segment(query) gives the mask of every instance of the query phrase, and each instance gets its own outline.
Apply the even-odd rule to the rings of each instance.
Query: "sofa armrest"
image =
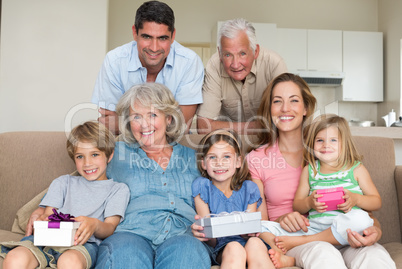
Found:
[[[23,207],[18,210],[13,223],[12,230],[10,230],[14,233],[25,235],[26,227],[32,213],[32,212],[38,208],[42,198],[43,198],[46,193],[48,189],[49,188],[47,188],[37,195],[30,201],[23,206]]]
[[[400,221],[401,233],[402,235],[402,165],[397,165],[395,169],[395,173],[394,173],[396,188],[398,200],[398,205]]]

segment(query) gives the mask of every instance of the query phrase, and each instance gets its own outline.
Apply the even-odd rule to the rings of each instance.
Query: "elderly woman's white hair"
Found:
[[[142,84],[136,85],[126,91],[119,101],[116,108],[116,112],[119,116],[119,127],[122,140],[127,143],[135,143],[137,142],[132,133],[130,125],[130,107],[133,107],[136,102],[144,106],[152,106],[162,112],[168,117],[171,117],[171,123],[167,126],[166,135],[168,143],[176,141],[183,135],[186,127],[184,123],[183,116],[177,101],[175,100],[173,95],[167,87],[158,83],[146,83]]]
[[[249,22],[242,18],[236,18],[238,19],[234,19],[226,21],[222,24],[219,30],[217,44],[220,51],[221,51],[221,38],[224,37],[231,39],[235,38],[238,34],[239,32],[244,31],[248,37],[251,49],[252,49],[254,53],[257,47],[257,38],[255,33],[255,29],[250,22]]]

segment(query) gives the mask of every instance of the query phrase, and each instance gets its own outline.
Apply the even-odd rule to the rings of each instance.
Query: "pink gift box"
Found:
[[[316,200],[319,202],[323,202],[329,207],[325,210],[329,211],[333,210],[337,210],[337,205],[345,202],[345,199],[342,198],[344,195],[343,187],[336,187],[338,188],[333,188],[317,190],[317,194],[321,194],[324,195]]]

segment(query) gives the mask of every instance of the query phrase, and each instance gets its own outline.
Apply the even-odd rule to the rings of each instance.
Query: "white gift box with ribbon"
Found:
[[[50,227],[55,225],[49,225],[50,221],[34,221],[34,246],[49,246],[68,247],[73,246],[74,242],[74,237],[77,230],[80,224],[80,222],[63,221],[59,222],[59,228],[55,227]]]
[[[254,212],[250,213],[244,212],[236,212],[228,213],[224,212],[217,215],[211,214],[211,217],[205,217],[196,221],[196,224],[204,227],[203,232],[207,238],[213,238],[230,236],[246,234],[257,233],[261,232],[261,212]]]

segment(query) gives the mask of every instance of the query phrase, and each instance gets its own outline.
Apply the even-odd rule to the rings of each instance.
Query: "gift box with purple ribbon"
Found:
[[[254,212],[250,213],[246,212],[236,212],[228,213],[224,212],[216,215],[212,214],[196,221],[196,224],[204,227],[203,232],[207,238],[211,238],[224,237],[228,236],[237,235],[257,233],[261,232],[261,212]]]
[[[77,230],[81,222],[76,222],[72,219],[75,217],[68,214],[64,214],[53,209],[54,214],[49,216],[49,221],[34,221],[34,246],[48,246],[69,247],[74,244],[74,237]]]

